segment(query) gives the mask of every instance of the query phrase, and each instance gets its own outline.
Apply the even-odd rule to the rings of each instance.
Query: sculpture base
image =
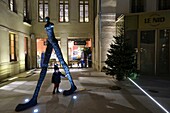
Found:
[[[22,104],[18,104],[15,110],[17,112],[22,111],[26,109],[30,108],[36,105],[37,105],[37,100],[33,100],[31,99],[28,103]]]
[[[63,95],[66,96],[73,94],[77,89],[77,87],[76,86],[72,86],[69,90],[65,90],[63,91]]]

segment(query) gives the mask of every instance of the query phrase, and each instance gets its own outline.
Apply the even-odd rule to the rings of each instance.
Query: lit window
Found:
[[[17,61],[16,54],[16,35],[12,33],[9,34],[9,39],[10,43],[9,41],[10,45],[10,61]]]
[[[49,12],[48,9],[48,1],[45,1],[44,8],[44,13],[46,18],[49,14],[47,13]]]
[[[24,8],[22,9],[24,9],[23,13],[24,17],[27,17],[27,12],[28,14],[27,9],[27,0],[24,0]]]
[[[59,22],[69,22],[69,1],[67,0],[60,0],[59,5],[59,10],[60,8],[59,12],[60,10],[59,15]]]
[[[31,24],[31,22],[29,18],[29,0],[24,0],[24,2],[23,6],[24,4],[23,9],[23,16],[24,18],[23,17],[24,22],[26,22],[30,24]]]
[[[89,22],[89,1],[87,0],[80,0],[79,3],[79,21],[82,22]]]
[[[16,9],[15,0],[8,0],[9,4],[9,9],[14,12],[16,12]]]
[[[38,17],[39,22],[44,22],[45,21],[45,17],[49,16],[48,5],[48,0],[39,0],[39,19]]]
[[[12,12],[14,9],[14,5],[13,0],[10,0],[10,5],[9,3],[10,9]]]

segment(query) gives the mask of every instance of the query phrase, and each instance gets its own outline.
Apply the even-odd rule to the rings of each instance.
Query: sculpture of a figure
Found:
[[[56,54],[65,72],[66,76],[68,79],[70,83],[71,87],[69,90],[67,90],[63,91],[63,95],[68,96],[66,95],[71,95],[77,88],[74,83],[71,76],[68,66],[64,60],[59,46],[58,44],[58,40],[55,37],[53,29],[54,28],[54,24],[50,22],[50,18],[48,17],[46,17],[46,20],[47,24],[45,25],[45,29],[47,33],[48,37],[47,44],[46,52],[45,53],[45,57],[41,68],[42,68],[41,70],[39,79],[35,90],[31,100],[27,103],[23,104],[18,104],[15,110],[16,111],[21,111],[34,106],[37,104],[37,99],[39,92],[40,89],[46,74],[48,67],[48,65],[52,51],[53,47],[54,49]]]

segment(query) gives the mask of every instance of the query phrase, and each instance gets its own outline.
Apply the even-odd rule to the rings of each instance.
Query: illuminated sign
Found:
[[[86,45],[86,41],[82,41],[78,40],[80,41],[74,41],[74,45]]]

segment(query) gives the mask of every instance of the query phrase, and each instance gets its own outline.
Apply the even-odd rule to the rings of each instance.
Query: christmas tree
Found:
[[[135,55],[135,51],[128,43],[128,39],[126,39],[124,35],[124,31],[122,27],[119,31],[119,35],[117,36],[113,36],[113,41],[110,45],[110,49],[109,49],[107,54],[107,58],[105,62],[106,66],[103,67],[107,75],[116,76],[116,79],[120,81],[121,80],[122,80],[126,77],[131,75],[131,74],[136,72],[136,64]]]

